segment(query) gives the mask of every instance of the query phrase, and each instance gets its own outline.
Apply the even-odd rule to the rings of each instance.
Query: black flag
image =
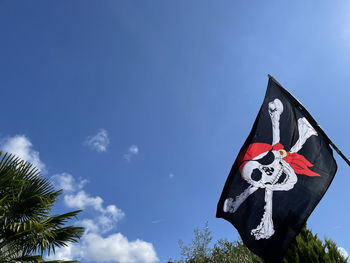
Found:
[[[327,190],[336,172],[337,168],[330,145],[330,140],[312,117],[298,101],[276,81],[270,76],[265,97],[252,129],[233,165],[220,198],[217,208],[217,217],[226,219],[236,227],[244,243],[248,248],[267,262],[280,262],[283,258],[290,243],[299,232],[312,212]]]

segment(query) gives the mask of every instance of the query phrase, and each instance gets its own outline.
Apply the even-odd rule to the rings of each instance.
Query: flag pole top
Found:
[[[350,161],[340,150],[333,142],[323,130],[319,124],[315,121],[311,115],[296,98],[287,91],[285,91],[299,103],[299,106],[300,110],[308,115],[309,115],[319,131],[324,135],[329,142],[329,143],[332,147],[340,156],[350,167]],[[277,84],[284,89],[283,87],[272,75],[268,74],[267,73],[267,77],[273,81]]]
[[[272,80],[280,86],[283,87],[272,75],[268,74],[267,73],[267,77]]]

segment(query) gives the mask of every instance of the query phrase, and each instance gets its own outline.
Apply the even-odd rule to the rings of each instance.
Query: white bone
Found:
[[[315,130],[307,120],[305,117],[298,119],[298,125],[299,137],[297,141],[293,147],[291,148],[290,153],[294,153],[299,151],[302,147],[308,138],[312,136],[313,135],[317,136],[317,132]]]
[[[255,238],[256,240],[263,239],[267,239],[271,237],[274,233],[274,227],[272,217],[272,203],[273,191],[288,191],[292,189],[297,182],[297,177],[294,171],[286,161],[280,160],[281,169],[275,178],[272,184],[265,184],[265,200],[264,213],[260,223],[257,227],[250,232]],[[282,183],[276,183],[284,171],[285,175],[286,173],[286,177]]]
[[[249,186],[249,187],[238,196],[237,195],[235,202],[232,197],[225,200],[223,208],[223,211],[226,212],[234,213],[239,207],[248,197],[250,195],[255,192],[258,188],[259,187]]]
[[[280,118],[281,113],[282,115],[283,110],[283,106],[282,102],[278,99],[275,99],[275,100],[269,103],[268,106],[268,110],[271,118],[272,126],[272,134],[273,136],[272,145],[274,145],[280,142],[280,122],[279,124]]]
[[[271,237],[274,233],[274,227],[272,217],[272,204],[273,190],[267,187],[265,189],[265,199],[264,214],[260,223],[257,227],[251,231],[251,234],[254,235],[256,240],[263,239],[267,239]]]

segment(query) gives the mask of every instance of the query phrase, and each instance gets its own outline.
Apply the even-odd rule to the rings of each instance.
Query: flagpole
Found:
[[[283,87],[278,81],[269,74],[268,73],[268,78],[272,80],[274,82],[281,87],[286,94],[296,105],[299,109],[307,118],[311,123],[317,130],[319,132],[328,140],[328,142],[332,147],[342,158],[350,167],[350,162],[349,160],[340,150],[332,141],[328,136],[323,130],[321,127],[312,116],[305,108],[301,103],[301,102],[297,100],[294,96],[285,89]]]
[[[330,143],[330,144],[335,151],[341,156],[346,163],[350,166],[350,162],[345,156],[339,149],[331,140]]]

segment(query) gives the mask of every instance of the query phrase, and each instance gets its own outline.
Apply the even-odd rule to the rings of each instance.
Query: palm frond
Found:
[[[65,226],[71,218],[76,218],[81,210],[74,211],[58,215],[51,215],[51,209],[63,190],[55,190],[54,186],[48,179],[41,177],[39,170],[30,164],[13,155],[0,153],[0,187],[0,262],[15,262],[14,259],[18,262],[43,262],[42,255],[45,253],[55,252],[55,247],[67,246],[68,242],[78,242],[84,232],[84,228],[72,226]],[[38,252],[40,256],[32,256]],[[65,261],[51,261],[52,263]]]

